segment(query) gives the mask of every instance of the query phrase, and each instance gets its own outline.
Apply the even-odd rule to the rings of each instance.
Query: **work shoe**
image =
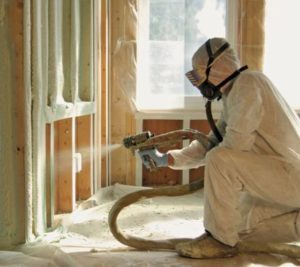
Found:
[[[210,234],[206,233],[191,241],[177,244],[175,248],[179,255],[186,257],[202,259],[215,258],[219,258],[230,257],[236,255],[238,251],[237,247],[232,247],[224,244],[214,239]]]

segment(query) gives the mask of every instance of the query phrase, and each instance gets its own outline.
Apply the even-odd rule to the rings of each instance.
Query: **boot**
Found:
[[[221,258],[235,256],[238,252],[238,248],[229,246],[222,243],[213,238],[208,232],[191,241],[177,244],[175,248],[179,255],[181,256],[200,259],[217,258]]]

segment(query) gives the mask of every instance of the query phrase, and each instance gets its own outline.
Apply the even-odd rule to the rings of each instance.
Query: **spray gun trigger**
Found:
[[[142,158],[143,156],[143,161],[146,167],[151,171],[153,171],[157,169],[157,166],[155,161],[148,155],[143,155]]]

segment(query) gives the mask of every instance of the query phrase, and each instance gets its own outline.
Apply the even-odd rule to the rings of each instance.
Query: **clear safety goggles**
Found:
[[[205,81],[207,77],[206,76],[204,72],[197,69],[193,69],[193,70],[187,72],[185,75],[191,83],[193,86],[198,87]]]

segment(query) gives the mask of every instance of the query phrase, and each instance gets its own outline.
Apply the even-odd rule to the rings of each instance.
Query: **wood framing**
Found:
[[[54,168],[54,150],[55,146],[54,141],[54,123],[47,123],[46,126],[46,138],[45,136],[46,142],[46,163],[47,161],[46,168],[46,217],[47,227],[51,227],[52,226],[54,221],[55,207],[55,197]]]
[[[264,39],[265,35],[264,30],[265,6],[265,0],[242,0],[237,3],[239,4],[238,9],[238,38],[237,36],[239,58],[243,64],[247,64],[250,69],[262,70],[263,65],[264,43]]]
[[[92,195],[93,191],[93,154],[94,146],[93,137],[94,127],[93,122],[94,120],[93,115],[87,115],[85,116],[81,116],[76,118],[76,144],[75,148],[76,152],[81,156],[81,170],[76,173],[76,200],[83,200],[87,199]]]
[[[109,52],[107,43],[108,41],[108,20],[109,16],[108,11],[108,6],[107,0],[101,0],[101,22],[100,29],[101,33],[100,37],[101,45],[100,51],[101,57],[101,61],[99,61],[100,65],[99,67],[101,75],[99,75],[101,78],[100,84],[101,84],[100,98],[99,102],[101,103],[101,114],[98,119],[101,120],[100,125],[101,125],[100,130],[101,147],[106,147],[108,144],[108,101],[108,83],[107,78],[108,72],[107,68],[108,62],[108,52]],[[99,187],[105,187],[108,183],[108,167],[107,169],[108,161],[108,155],[106,154],[102,156],[100,152],[101,158],[101,176],[98,181]]]
[[[135,92],[136,80],[135,77],[136,69],[135,63],[136,53],[136,1],[120,0],[110,0],[110,23],[109,27],[110,31],[110,37],[109,41],[110,49],[110,56],[109,61],[110,65],[109,88],[110,93],[109,98],[109,105],[107,110],[109,113],[109,134],[108,139],[110,145],[121,145],[124,137],[135,132],[135,120],[134,116],[135,110],[129,101],[135,96],[130,93]],[[109,161],[109,183],[112,184],[116,182],[127,184],[135,184],[135,179],[134,175],[135,171],[134,166],[130,164],[133,160],[131,153],[122,147],[117,150],[111,151]]]
[[[74,133],[75,135],[73,124],[74,126],[73,118],[56,121],[54,124],[55,130],[55,174],[56,206],[55,213],[65,213],[73,211],[75,207],[75,174],[73,164],[73,158],[75,150]]]

